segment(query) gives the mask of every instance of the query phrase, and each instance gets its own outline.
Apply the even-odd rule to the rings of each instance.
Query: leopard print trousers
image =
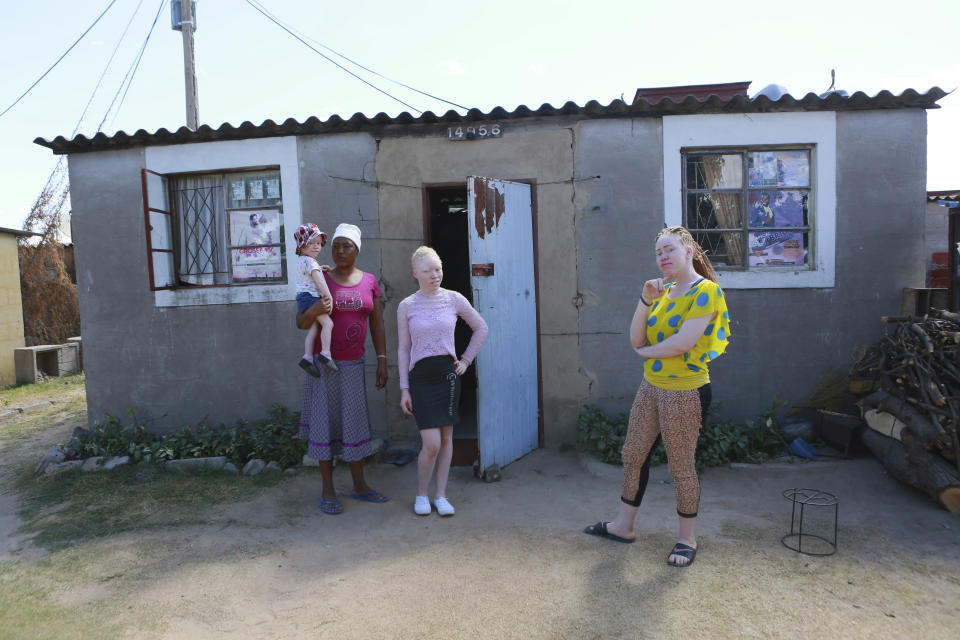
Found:
[[[700,429],[711,400],[710,384],[706,384],[698,389],[678,391],[659,388],[644,380],[637,392],[629,417],[628,429],[622,453],[624,471],[622,501],[633,506],[640,506],[649,478],[649,457],[661,436],[665,446],[669,468],[675,487],[678,513],[681,517],[696,518],[700,496],[700,486],[695,464],[695,453]]]

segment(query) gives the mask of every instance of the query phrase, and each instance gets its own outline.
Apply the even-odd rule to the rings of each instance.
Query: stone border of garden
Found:
[[[251,459],[240,469],[225,456],[201,458],[188,458],[164,461],[163,467],[170,471],[188,472],[202,470],[217,470],[245,476],[254,476],[264,473],[283,473],[287,475],[296,475],[298,467],[291,467],[284,469],[277,461],[266,461],[259,459]],[[62,445],[57,445],[47,450],[35,470],[35,475],[48,475],[71,470],[90,472],[106,471],[131,464],[131,458],[127,456],[104,457],[100,456],[77,460],[66,460],[69,456],[67,449]],[[373,440],[373,456],[381,453],[386,447],[386,441],[380,438]],[[318,461],[304,455],[300,467],[319,467]]]

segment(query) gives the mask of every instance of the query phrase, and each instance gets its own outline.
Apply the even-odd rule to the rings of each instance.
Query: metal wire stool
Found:
[[[793,488],[782,491],[782,496],[792,502],[790,533],[781,538],[782,544],[789,549],[809,556],[826,556],[833,555],[837,550],[838,509],[839,499],[832,494],[813,489],[803,489]],[[832,541],[822,536],[804,531],[804,510],[807,505],[814,507],[833,507],[834,515],[833,537]],[[828,544],[832,550],[825,552],[806,551],[802,549],[804,538],[813,538]],[[796,547],[792,546],[787,542],[796,539]],[[799,505],[799,518],[797,518],[797,509]],[[794,529],[796,523],[796,532]]]

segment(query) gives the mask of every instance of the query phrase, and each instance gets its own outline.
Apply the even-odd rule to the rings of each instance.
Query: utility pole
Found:
[[[186,108],[186,125],[191,130],[196,130],[199,124],[198,105],[198,94],[194,56],[194,34],[196,22],[193,13],[193,0],[175,0],[171,5],[173,28],[182,32],[183,46]]]

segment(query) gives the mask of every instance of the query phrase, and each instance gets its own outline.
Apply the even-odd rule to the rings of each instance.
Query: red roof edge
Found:
[[[724,100],[728,100],[740,95],[747,96],[748,88],[752,81],[678,86],[649,88],[637,88],[633,103],[637,103],[641,98],[650,104],[655,104],[668,97],[676,103],[680,103],[689,96],[693,96],[698,100],[703,101],[713,94]]]

